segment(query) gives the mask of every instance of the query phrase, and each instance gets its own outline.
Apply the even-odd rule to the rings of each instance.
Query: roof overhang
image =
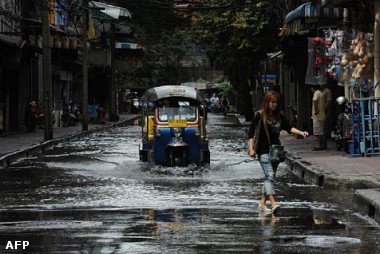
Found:
[[[343,10],[340,8],[333,8],[323,7],[323,5],[320,5],[316,3],[311,2],[307,2],[299,6],[295,9],[288,13],[285,17],[285,23],[287,23],[291,22],[296,19],[304,18],[323,17],[332,18],[336,18],[343,17]]]
[[[351,6],[355,4],[355,2],[359,2],[356,0],[321,0],[322,7],[323,6],[341,7],[346,7]]]
[[[91,1],[89,4],[91,8],[92,7],[99,8],[99,11],[104,14],[105,14],[113,19],[128,18],[132,18],[132,17],[129,11],[125,8],[107,4],[95,1]]]
[[[324,6],[319,2],[306,2],[296,8],[290,12],[285,16],[284,23],[279,35],[281,37],[292,35],[299,35],[306,34],[311,30],[309,29],[314,29],[319,25],[331,26],[331,24],[340,23],[343,19],[343,8],[331,7]]]
[[[7,35],[0,34],[0,42],[8,46],[10,46],[16,48],[21,48],[23,44],[21,46],[20,41],[20,39],[7,36]]]

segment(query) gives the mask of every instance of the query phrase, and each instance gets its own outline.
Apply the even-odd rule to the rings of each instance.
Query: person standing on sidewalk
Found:
[[[313,85],[315,86],[311,86],[311,92],[313,93],[312,106],[312,110],[313,128],[313,133],[315,137],[316,135],[316,146],[311,150],[316,151],[322,150],[324,149],[322,144],[324,132],[324,126],[326,117],[325,112],[325,100],[319,86]]]
[[[301,131],[296,128],[291,126],[284,116],[280,111],[279,102],[280,104],[280,94],[273,91],[271,91],[266,93],[260,110],[256,112],[248,133],[248,152],[249,156],[254,157],[258,156],[259,162],[264,174],[264,183],[260,200],[259,206],[262,211],[271,212],[269,211],[275,212],[279,207],[274,197],[275,193],[274,188],[274,182],[275,176],[279,163],[272,163],[269,159],[269,150],[270,144],[280,144],[280,140],[279,138],[281,130],[284,130],[290,133],[306,137],[310,134],[306,131]],[[267,208],[266,202],[267,197],[270,201],[272,209]]]
[[[332,124],[332,99],[332,95],[331,91],[327,86],[327,84],[323,84],[321,85],[321,89],[324,99],[325,103],[324,108],[326,119],[324,124],[323,133],[322,147],[323,149],[327,149],[327,142],[331,134]]]

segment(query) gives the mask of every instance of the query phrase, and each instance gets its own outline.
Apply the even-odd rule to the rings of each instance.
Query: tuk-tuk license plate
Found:
[[[168,122],[169,127],[186,127],[187,125],[187,120],[185,119],[170,119]]]

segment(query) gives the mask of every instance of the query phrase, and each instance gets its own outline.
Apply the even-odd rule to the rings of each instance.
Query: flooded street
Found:
[[[211,154],[211,167],[164,168],[139,162],[138,146],[140,142],[141,126],[126,126],[93,135],[85,139],[61,145],[38,157],[24,160],[2,171],[0,182],[1,221],[0,226],[0,253],[17,253],[5,247],[8,241],[28,241],[29,245],[23,253],[218,253],[222,252],[249,253],[346,253],[359,254],[380,253],[380,226],[370,219],[350,210],[351,194],[326,190],[306,183],[289,172],[281,165],[277,174],[276,190],[278,203],[282,206],[276,215],[260,212],[257,206],[262,186],[262,172],[258,162],[248,157],[246,151],[246,128],[232,125],[230,120],[220,116],[209,115],[208,129]]]

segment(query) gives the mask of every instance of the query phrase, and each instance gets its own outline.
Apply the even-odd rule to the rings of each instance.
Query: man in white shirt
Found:
[[[323,150],[322,144],[324,131],[323,131],[326,118],[325,112],[324,107],[325,109],[325,104],[324,97],[321,91],[320,92],[320,88],[321,87],[313,85],[315,86],[311,86],[311,92],[313,93],[312,106],[313,131],[313,135],[317,137],[316,138],[317,143],[313,150],[314,151]]]
[[[326,117],[325,123],[324,124],[324,128],[323,133],[324,131],[322,143],[322,148],[325,149],[327,148],[327,142],[331,134],[332,124],[332,118],[331,120],[332,114],[332,95],[331,91],[327,86],[327,84],[322,84],[321,87],[322,94],[324,98],[325,104],[324,109]]]

